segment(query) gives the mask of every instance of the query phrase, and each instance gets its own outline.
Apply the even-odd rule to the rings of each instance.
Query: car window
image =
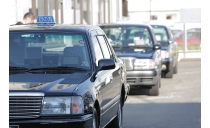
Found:
[[[105,35],[104,38],[106,41],[107,46],[109,50],[111,58],[114,59],[115,63],[117,60],[113,49],[110,45],[110,43],[109,43],[107,38],[106,37]]]
[[[97,38],[101,47],[104,57],[105,58],[110,59],[111,57],[110,52],[108,48],[107,44],[104,38],[104,36],[97,36]]]
[[[201,36],[199,32],[188,32],[187,35],[188,38],[201,38]]]
[[[131,46],[138,46],[140,47],[151,46],[152,48],[153,44],[153,40],[152,42],[151,37],[148,28],[143,26],[142,27],[140,26],[102,26],[101,28],[103,29],[107,36],[112,46],[120,46],[124,47]]]
[[[74,33],[68,34],[64,33],[46,32],[10,32],[9,35],[9,58],[10,66],[18,66],[30,68],[34,68],[53,66],[70,66],[83,67],[89,69],[90,69],[90,61],[87,47],[87,43],[84,35],[82,34]]]
[[[174,40],[174,37],[170,29],[168,29],[169,34],[172,40],[173,38]]]
[[[95,53],[96,57],[95,55],[96,59],[96,64],[98,67],[98,60],[103,59],[103,54],[100,46],[96,36],[97,35],[96,31],[91,31],[91,37],[94,48]]]
[[[153,31],[151,30],[145,26],[125,26],[122,25],[118,26],[100,26],[105,33],[111,45],[115,55],[119,55],[128,53],[141,54],[147,54],[152,52],[153,50],[153,45],[154,43],[151,37],[151,34],[149,34]]]

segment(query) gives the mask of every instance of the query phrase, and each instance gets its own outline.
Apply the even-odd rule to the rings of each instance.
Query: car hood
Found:
[[[123,53],[125,54],[121,54],[117,56],[124,62],[126,66],[126,70],[129,71],[134,69],[134,64],[133,64],[136,58],[143,59],[151,59],[152,58],[152,54],[154,53],[143,54],[137,53]]]
[[[74,73],[70,74],[26,74],[10,75],[9,78],[9,88],[10,92],[42,92],[46,94],[44,95],[54,95],[55,93],[59,95],[71,95],[77,86],[87,78],[89,73]]]

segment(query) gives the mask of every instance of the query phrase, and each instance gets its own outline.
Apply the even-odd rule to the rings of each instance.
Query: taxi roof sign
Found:
[[[53,16],[38,16],[37,19],[37,23],[49,23],[47,24],[51,23],[55,23]]]

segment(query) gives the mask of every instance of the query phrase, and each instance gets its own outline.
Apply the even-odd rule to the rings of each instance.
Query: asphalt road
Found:
[[[158,96],[150,96],[143,94],[129,95],[127,100],[123,109],[123,128],[201,128],[201,61],[197,59],[191,60],[180,60],[178,68],[178,74],[175,74],[172,79],[168,78],[161,78],[161,82],[160,95]]]

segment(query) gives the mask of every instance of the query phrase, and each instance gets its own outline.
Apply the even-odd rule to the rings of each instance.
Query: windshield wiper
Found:
[[[87,69],[76,67],[63,66],[49,67],[34,68],[18,67],[9,66],[11,74],[28,73],[26,72],[31,73],[41,73],[39,72],[45,73],[49,72],[54,73],[69,73],[71,72],[72,74],[72,71],[87,71]]]
[[[23,67],[13,66],[9,66],[9,72],[10,76],[12,74],[20,74],[25,73],[28,69],[29,68]]]
[[[13,66],[9,66],[9,70],[28,70],[28,68],[24,67]]]
[[[67,71],[71,70],[82,71],[87,71],[87,69],[77,67],[63,66],[57,66],[55,67],[48,67],[36,68],[32,68],[28,70],[27,71],[27,72],[40,71],[40,70],[43,71],[43,70],[46,71]]]

